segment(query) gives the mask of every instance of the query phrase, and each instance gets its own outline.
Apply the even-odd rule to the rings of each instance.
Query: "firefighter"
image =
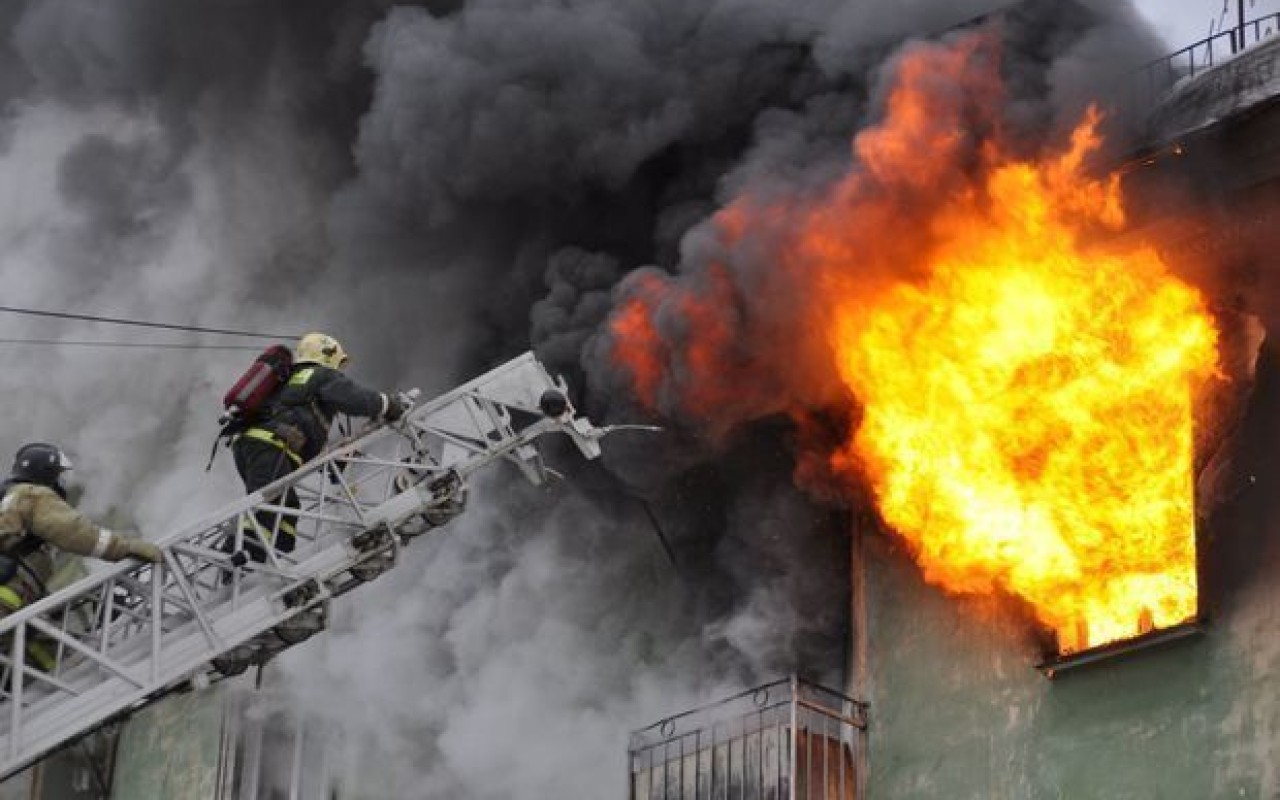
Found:
[[[0,487],[0,604],[0,619],[49,594],[46,585],[56,570],[55,550],[112,561],[133,558],[146,562],[159,563],[162,555],[156,545],[141,539],[123,537],[93,523],[80,514],[67,501],[61,477],[72,465],[58,447],[43,443],[29,443],[17,450],[10,476]],[[48,651],[37,639],[29,641],[28,651],[37,665],[46,670],[53,664]]]
[[[287,475],[322,452],[328,439],[333,418],[339,413],[393,422],[402,416],[405,408],[394,394],[373,391],[354,382],[341,372],[350,360],[337,339],[323,333],[308,333],[299,340],[289,378],[266,403],[265,411],[255,423],[237,436],[232,444],[233,459],[248,493],[252,493]],[[250,558],[261,562],[265,556],[258,539],[268,541],[279,552],[291,552],[296,544],[296,517],[261,511],[255,515],[257,532],[245,530],[244,547]],[[276,502],[290,508],[300,508],[297,494],[290,488]]]

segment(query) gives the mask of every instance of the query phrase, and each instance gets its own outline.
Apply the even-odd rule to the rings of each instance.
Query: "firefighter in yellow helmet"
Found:
[[[267,402],[264,415],[235,439],[232,445],[233,457],[247,492],[252,493],[285,476],[321,453],[328,439],[332,420],[339,413],[389,421],[399,420],[405,410],[395,395],[371,390],[353,381],[341,372],[350,360],[341,344],[332,336],[317,332],[304,335],[298,343],[289,379]],[[256,516],[258,534],[280,552],[291,552],[296,544],[296,517],[260,511]],[[245,549],[255,561],[265,558],[256,536],[245,534]],[[296,493],[289,489],[278,502],[286,507],[299,508]]]
[[[46,585],[55,572],[55,550],[112,561],[131,558],[158,564],[162,556],[156,545],[141,539],[123,537],[95,524],[77,512],[67,501],[61,477],[72,465],[59,448],[50,444],[30,443],[17,450],[10,477],[0,487],[0,619],[49,594]],[[48,658],[36,642],[32,642],[31,654],[41,668],[49,668]]]

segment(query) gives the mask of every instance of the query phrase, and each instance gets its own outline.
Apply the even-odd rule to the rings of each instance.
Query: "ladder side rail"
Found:
[[[52,621],[66,618],[69,608],[93,593],[109,592],[115,602],[117,585],[129,593],[128,584],[115,579],[129,576],[134,587],[153,582],[156,570],[150,564],[117,564],[63,592],[57,593],[4,620],[6,630],[14,632],[12,639],[25,643],[31,635],[28,628],[32,628],[74,651],[76,656],[120,677],[127,677],[135,689],[142,689],[135,675],[108,655],[112,636],[109,625],[92,626],[88,632],[89,645],[79,645],[73,637],[62,634]],[[225,529],[225,524],[220,521],[162,546],[172,580],[155,581],[152,599],[153,612],[150,627],[136,619],[129,627],[138,632],[145,632],[151,645],[146,673],[153,679],[165,677],[160,661],[166,654],[161,646],[165,635],[166,622],[175,615],[170,607],[177,598],[185,599],[178,612],[183,616],[201,621],[202,635],[208,639],[206,652],[200,654],[197,664],[217,654],[220,648],[210,622],[201,619],[201,603],[186,578],[185,570],[174,562],[176,549],[185,539],[198,538],[211,530],[216,533]],[[31,681],[24,677],[31,672],[23,663],[13,693],[18,702],[11,708],[12,720],[9,729],[23,735],[27,708],[23,698],[23,688]],[[80,709],[77,716],[87,720],[95,718],[89,709]],[[6,736],[9,740],[8,752],[14,752],[19,739]],[[261,627],[269,627],[278,615],[271,615],[263,619]],[[147,604],[135,591],[131,596],[135,605]],[[63,692],[74,695],[81,694],[74,686],[65,686]],[[174,587],[178,589],[176,598],[165,594]],[[214,558],[225,563],[226,555],[219,553]],[[121,628],[116,630],[119,637],[128,638]],[[251,500],[240,504],[252,508]],[[55,673],[66,661],[55,665]],[[187,561],[196,560],[187,552]],[[124,704],[133,701],[126,695]],[[29,733],[33,726],[25,725]]]
[[[529,353],[407,414],[405,426],[369,430],[288,477],[159,542],[166,559],[164,565],[118,563],[4,619],[0,629],[20,645],[30,636],[29,626],[75,654],[67,673],[94,681],[93,689],[63,683],[52,676],[32,676],[22,653],[17,654],[17,671],[11,669],[11,721],[0,741],[0,751],[15,754],[0,765],[6,774],[63,740],[140,701],[217,655],[219,650],[300,611],[278,605],[282,594],[316,574],[339,574],[353,560],[349,540],[363,518],[399,496],[412,495],[419,513],[437,498],[400,488],[397,474],[453,472],[463,478],[483,466],[512,454],[555,426],[545,419],[516,433],[504,405],[535,414],[541,392],[558,386]],[[226,588],[205,578],[228,571],[230,556],[210,547],[255,511],[292,511],[261,499],[293,487],[304,487],[308,481],[314,508],[338,507],[334,513],[301,513],[314,527],[315,553],[306,562],[250,569],[257,589],[247,590],[235,569],[231,595],[240,603],[224,604]],[[428,430],[430,418],[460,404],[469,414],[476,403],[487,410],[488,421],[473,423],[474,440],[458,449],[464,455],[438,464],[424,445],[437,437]],[[24,689],[66,700],[36,720],[25,719]],[[84,633],[67,628],[68,610],[82,603],[104,610]],[[394,456],[361,460],[362,454],[389,444]],[[385,489],[358,499],[357,488],[374,480]],[[340,503],[328,484],[331,475],[344,491]],[[348,482],[347,468],[364,474]],[[124,622],[115,623],[117,607]]]
[[[358,461],[358,449],[377,443],[379,439],[396,434],[393,428],[383,426],[367,432],[355,439],[307,463],[291,474],[280,479],[254,493],[247,495],[174,534],[158,540],[156,545],[163,548],[197,539],[214,531],[233,519],[237,521],[263,504],[263,496],[267,494],[275,495],[311,477],[336,461]],[[65,588],[10,614],[0,621],[0,636],[9,633],[24,619],[38,614],[59,603],[61,596],[80,593],[99,586],[106,581],[122,574],[133,572],[146,566],[122,561],[105,567]],[[411,412],[410,418],[416,420],[425,415],[420,412],[448,405],[437,400]],[[460,388],[444,398],[455,400],[466,396]]]
[[[20,716],[20,748],[16,757],[4,759],[0,766],[0,774],[9,775],[63,742],[91,729],[124,711],[131,710],[162,694],[167,687],[151,685],[136,686],[117,675],[94,680],[93,688],[79,695],[74,702],[64,702],[50,709],[48,714]],[[208,661],[208,650],[199,647],[195,637],[171,643],[167,653],[169,663],[160,665],[170,672],[185,673]],[[274,615],[267,620],[277,624],[289,615]],[[255,621],[262,616],[262,609],[251,609]],[[6,735],[0,741],[12,746],[13,740]]]
[[[117,587],[127,587],[128,582],[122,580],[111,586],[113,579],[129,574],[143,577],[151,569],[149,565],[118,565],[112,570],[94,579],[91,585],[82,585],[80,592],[67,593],[48,598],[40,604],[35,604],[23,613],[13,615],[12,619],[6,620],[7,627],[13,628],[27,620],[37,619],[42,612],[47,612],[57,606],[65,620],[65,605],[67,600],[75,600],[77,596],[85,594],[89,591],[104,591],[104,586],[111,590]],[[179,546],[182,542],[171,542],[165,550],[177,590],[178,597],[186,601],[184,610],[198,619],[208,636],[211,629],[207,621],[200,620],[199,605],[195,592],[186,580],[186,575],[182,569],[173,569],[174,548]],[[471,460],[474,465],[485,464],[511,447],[495,449],[489,456],[482,454]],[[109,635],[98,634],[100,648],[102,642],[109,641]],[[216,531],[226,528],[220,523],[211,527]],[[188,561],[194,557],[191,551],[186,551]],[[338,520],[344,526],[350,526],[346,520]],[[221,561],[222,556],[214,556],[214,560]],[[135,581],[135,586],[146,581]],[[113,603],[116,592],[112,591]],[[216,567],[225,567],[220,562]],[[197,535],[206,531],[196,531]],[[96,632],[91,630],[90,635]],[[463,472],[473,471],[469,469]]]
[[[15,643],[23,644],[32,628],[55,639],[78,659],[69,670],[97,681],[91,693],[46,676],[32,677],[31,688],[44,677],[46,686],[77,699],[98,700],[91,695],[111,694],[112,682],[94,673],[112,672],[116,682],[127,682],[125,706],[137,700],[127,697],[169,678],[175,664],[164,664],[166,638],[181,634],[188,661],[207,659],[219,649],[218,627],[229,627],[231,617],[257,618],[259,628],[290,612],[267,613],[256,606],[274,599],[259,592],[243,595],[241,607],[219,617],[205,617],[203,592],[212,588],[198,577],[202,571],[219,573],[227,568],[230,557],[204,545],[212,544],[254,511],[293,511],[263,501],[261,496],[319,479],[319,488],[312,493],[317,507],[329,506],[334,496],[326,482],[331,474],[344,489],[343,511],[356,511],[356,518],[310,512],[318,550],[329,528],[358,529],[362,510],[381,507],[397,488],[392,471],[407,465],[427,471],[446,471],[449,463],[421,465],[412,459],[424,455],[420,436],[386,428],[370,430],[274,484],[160,542],[166,559],[163,565],[117,563],[5,619],[0,632],[12,632]],[[473,402],[505,403],[534,413],[540,392],[555,385],[531,355],[525,355],[411,412],[407,421],[424,420],[459,403],[470,412]],[[513,451],[535,436],[513,434],[506,411],[493,412],[489,407],[489,424],[474,424],[477,437],[458,467],[464,475]],[[365,502],[358,500],[342,469],[358,462],[362,448],[373,449],[381,442],[394,442],[394,456],[366,465],[365,483],[382,474],[387,488]],[[3,737],[10,753],[20,750],[26,705],[22,699],[30,671],[20,653],[12,681],[13,707],[9,734]],[[105,610],[80,638],[68,628],[69,608],[83,602]],[[120,699],[99,708],[69,708],[87,703],[63,703],[63,717],[73,710],[83,725],[120,710]],[[284,584],[306,580],[306,574],[291,575],[277,562],[274,570],[254,570],[260,581],[273,579]],[[130,666],[145,667],[145,679],[128,670]],[[329,538],[341,546],[351,531]],[[484,397],[487,384],[500,398]],[[18,760],[29,761],[21,756],[4,765],[5,773]],[[340,556],[329,568],[342,568]],[[132,660],[115,660],[132,651]],[[124,622],[115,624],[117,607]],[[51,621],[60,616],[60,628]]]
[[[88,708],[82,708],[75,713],[74,718],[81,724],[86,724],[87,720],[99,719],[112,712],[113,708],[104,708],[96,709]],[[135,700],[129,692],[129,687],[124,687],[126,695],[115,703],[113,707],[126,706]],[[198,663],[214,654],[212,649],[208,647],[206,642],[205,652],[197,653],[193,661]],[[269,626],[275,619],[267,619],[261,622],[257,627]],[[156,675],[158,671],[154,666],[150,673]],[[190,665],[177,665],[180,670]],[[35,737],[36,731],[30,731],[31,735]],[[58,731],[60,736],[64,731]],[[36,740],[37,746],[40,740]]]
[[[290,475],[209,515],[175,534],[161,539],[156,544],[161,547],[197,538],[224,523],[232,516],[239,516],[261,504],[260,495],[276,494],[294,484],[300,483],[338,461],[348,460],[363,447],[377,444],[379,440],[396,436],[395,427],[382,425],[366,431],[306,464]],[[447,393],[411,410],[406,416],[407,421],[418,420],[473,395],[492,383],[511,404],[518,403],[527,410],[536,412],[536,398],[530,399],[530,393],[510,385],[514,373],[533,367],[536,374],[546,374],[531,353],[527,353]],[[101,582],[112,575],[130,571],[131,565],[121,562],[86,577],[59,592],[74,592]],[[52,595],[0,620],[0,636],[11,629],[13,617],[32,611],[41,604],[54,599]],[[555,385],[547,378],[548,388]]]

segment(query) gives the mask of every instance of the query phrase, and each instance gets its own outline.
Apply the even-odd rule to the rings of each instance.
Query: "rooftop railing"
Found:
[[[1141,108],[1150,108],[1171,88],[1180,81],[1207,71],[1251,47],[1280,33],[1280,11],[1245,22],[1242,26],[1220,31],[1177,51],[1142,65],[1135,75],[1136,101]]]

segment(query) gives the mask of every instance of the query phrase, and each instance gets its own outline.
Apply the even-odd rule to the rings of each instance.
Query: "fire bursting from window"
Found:
[[[1201,294],[1175,276],[1154,249],[1128,237],[1117,175],[1091,176],[1084,165],[1101,144],[1098,112],[1088,111],[1071,134],[1030,149],[1004,130],[998,50],[987,31],[912,47],[897,60],[882,121],[855,136],[851,169],[815,198],[741,197],[716,218],[726,255],[691,280],[648,275],[635,282],[613,319],[614,352],[643,400],[659,410],[717,421],[744,407],[743,388],[767,381],[802,398],[815,370],[836,375],[851,402],[849,439],[825,454],[825,470],[847,484],[869,486],[882,519],[906,542],[927,581],[953,593],[1014,595],[1055,635],[1062,655],[1188,622],[1198,611],[1193,483],[1193,429],[1197,392],[1216,375],[1218,334]],[[764,279],[734,264],[736,254],[770,251],[773,266]],[[812,475],[812,454],[801,453],[801,481]],[[768,362],[778,342],[788,342],[792,352]],[[771,339],[750,340],[754,329],[768,329]],[[779,308],[803,309],[790,321]]]

